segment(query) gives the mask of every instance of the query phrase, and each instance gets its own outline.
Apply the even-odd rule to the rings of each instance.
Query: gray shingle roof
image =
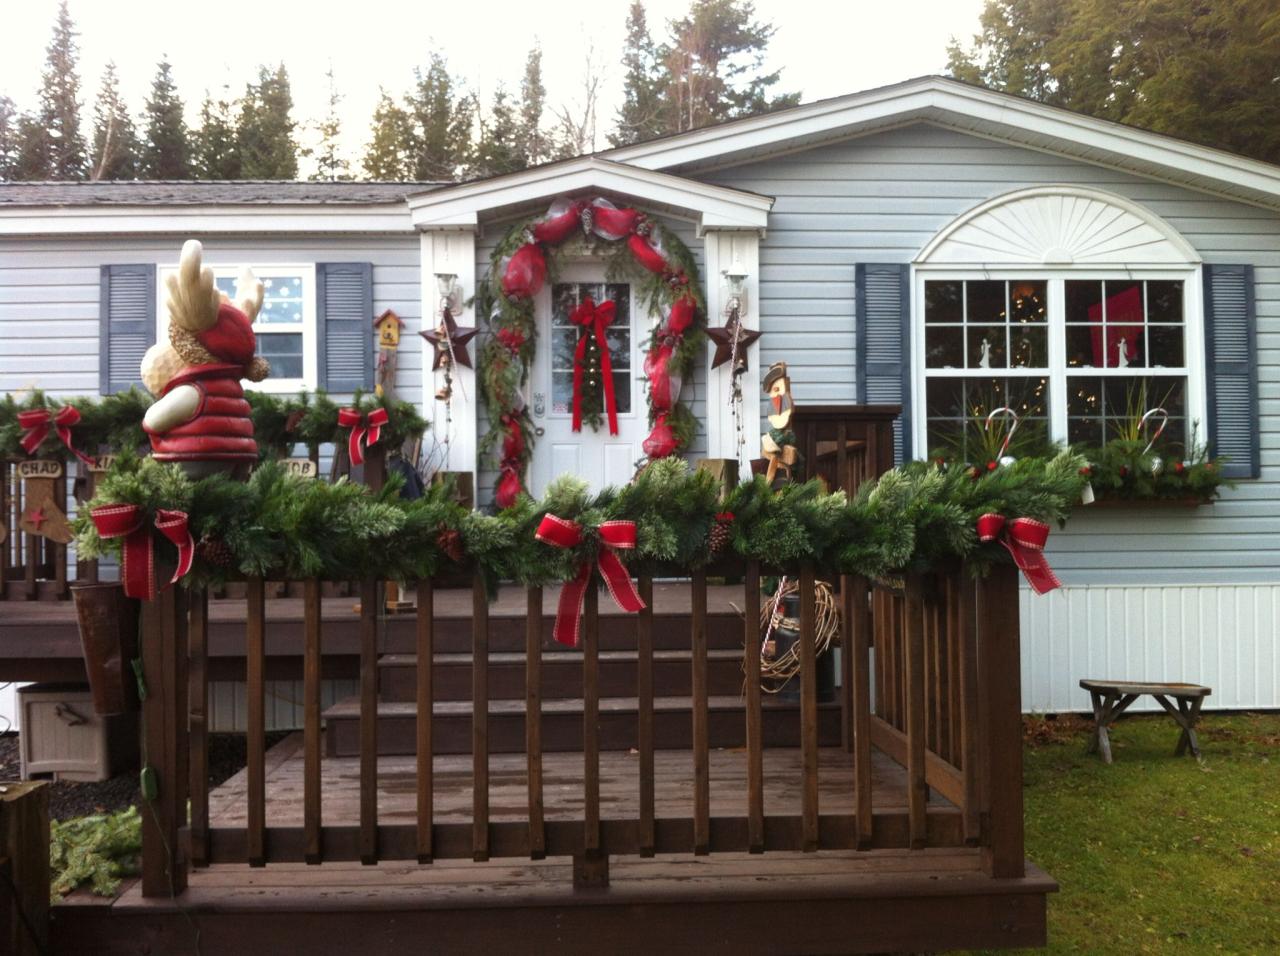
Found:
[[[6,205],[195,204],[266,204],[271,203],[324,204],[401,203],[407,196],[432,190],[448,184],[427,182],[299,182],[277,181],[161,181],[62,182],[0,182],[0,204]]]

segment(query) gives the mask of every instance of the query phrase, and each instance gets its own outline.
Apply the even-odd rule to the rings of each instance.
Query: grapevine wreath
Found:
[[[554,280],[559,258],[569,246],[605,257],[607,279],[641,278],[640,299],[651,313],[662,315],[647,344],[644,371],[647,379],[650,432],[642,447],[649,459],[669,457],[689,445],[697,428],[691,411],[679,401],[681,382],[691,370],[703,341],[704,303],[692,254],[674,234],[636,208],[619,208],[605,198],[589,199],[557,199],[543,216],[514,226],[492,252],[489,278],[477,292],[477,313],[487,315],[493,332],[480,353],[480,388],[491,420],[484,447],[496,456],[500,470],[495,500],[501,510],[512,506],[525,486],[525,474],[531,457],[534,431],[521,391],[536,353],[535,298],[550,276]],[[569,318],[581,328],[575,359],[574,394],[574,430],[580,430],[583,422],[597,429],[606,420],[612,434],[617,428],[605,330],[612,319],[612,304],[584,300]]]

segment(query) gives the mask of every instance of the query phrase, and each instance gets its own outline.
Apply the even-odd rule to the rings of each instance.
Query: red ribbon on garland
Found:
[[[106,540],[124,537],[121,575],[126,596],[146,600],[152,600],[158,592],[154,571],[154,543],[152,534],[145,526],[146,512],[138,505],[104,505],[91,511],[91,517],[100,537]],[[188,515],[182,511],[158,509],[153,527],[178,548],[178,563],[167,586],[174,584],[190,571],[194,559],[195,543],[188,526]]]
[[[33,454],[46,438],[52,425],[63,443],[80,461],[89,466],[93,465],[93,459],[76,449],[72,444],[70,428],[81,421],[81,414],[75,407],[67,405],[62,407],[55,415],[47,409],[36,409],[18,413],[17,422],[24,431],[19,442],[28,454]]]
[[[373,410],[366,417],[356,408],[343,408],[338,411],[338,423],[340,427],[351,429],[348,446],[349,458],[352,465],[361,465],[365,460],[365,449],[378,443],[382,426],[388,424],[389,418],[387,410],[381,407]]]
[[[585,327],[585,334],[580,335],[575,352],[573,388],[573,411],[572,430],[580,433],[582,424],[582,384],[585,357],[589,339],[593,336],[601,356],[600,365],[605,403],[610,435],[618,435],[616,400],[610,353],[605,331],[615,317],[616,307],[614,301],[606,301],[596,305],[591,297],[587,295],[569,315],[570,323]]]
[[[616,549],[634,549],[636,545],[636,527],[634,522],[615,520],[601,523],[598,527],[600,547],[597,562],[597,567],[615,603],[624,612],[637,613],[645,607],[625,567],[615,553]],[[558,642],[570,647],[578,646],[580,619],[585,592],[590,583],[593,569],[590,561],[583,561],[575,578],[564,585],[561,592],[553,634]],[[536,534],[538,540],[558,548],[571,549],[582,542],[582,525],[547,513],[543,518]]]
[[[1049,525],[1034,519],[1023,517],[1007,521],[1003,515],[988,512],[978,519],[977,530],[980,541],[984,543],[999,540],[1010,553],[1016,565],[1023,573],[1028,583],[1037,594],[1044,594],[1060,587],[1061,583],[1047,561],[1043,552],[1050,530]]]

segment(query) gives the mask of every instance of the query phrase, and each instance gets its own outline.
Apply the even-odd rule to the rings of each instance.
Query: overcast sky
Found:
[[[135,113],[140,111],[161,55],[169,56],[190,122],[194,121],[206,89],[239,95],[260,64],[284,61],[291,76],[296,118],[301,124],[324,115],[327,93],[324,73],[332,63],[343,101],[344,149],[353,161],[362,153],[380,84],[398,96],[411,85],[413,68],[426,62],[431,51],[443,51],[451,67],[487,100],[497,82],[517,91],[528,49],[540,43],[549,105],[571,104],[579,97],[586,53],[591,46],[605,74],[600,145],[620,96],[623,69],[620,62],[628,0],[581,0],[575,3],[525,0],[466,0],[462,2],[369,0],[341,4],[274,0],[219,0],[206,6],[169,0],[71,0],[70,11],[79,31],[81,84],[86,130],[104,64],[115,59],[125,97]],[[967,40],[977,29],[982,0],[756,0],[757,15],[777,25],[768,67],[783,69],[783,89],[801,91],[806,101],[869,88],[944,69],[946,41],[954,35]],[[0,44],[0,90],[24,109],[33,108],[58,0],[6,0]],[[665,21],[686,11],[689,0],[645,0],[652,34],[661,38]],[[328,22],[324,10],[342,10]]]

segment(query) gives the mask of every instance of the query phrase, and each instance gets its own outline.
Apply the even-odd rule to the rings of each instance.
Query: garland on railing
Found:
[[[703,343],[704,304],[695,261],[687,247],[660,223],[631,208],[620,209],[602,198],[587,200],[558,199],[544,216],[513,226],[491,254],[490,274],[477,290],[476,315],[486,317],[494,333],[480,349],[478,379],[491,422],[481,449],[494,455],[500,471],[496,493],[498,508],[512,507],[521,491],[535,436],[522,391],[536,352],[535,297],[548,279],[554,282],[559,256],[577,235],[573,248],[599,254],[605,259],[608,280],[640,279],[638,299],[648,311],[662,316],[649,341],[644,366],[651,431],[642,448],[651,460],[673,455],[690,444],[698,423],[678,397],[679,385],[690,371]],[[583,418],[594,428],[610,420],[612,379],[604,374],[608,360],[599,343],[612,311],[593,305],[575,310],[573,320],[584,328],[575,361],[574,408],[576,429]],[[583,386],[597,376],[599,392]]]
[[[137,449],[148,444],[141,422],[153,399],[137,388],[100,398],[79,397],[60,402],[36,389],[20,402],[8,394],[0,402],[0,458],[40,457],[66,460],[83,455],[94,458],[104,448],[115,450]],[[285,457],[293,446],[301,443],[314,453],[323,443],[348,444],[350,429],[341,423],[342,408],[352,408],[363,418],[381,408],[388,416],[379,438],[387,448],[399,448],[405,441],[422,436],[429,426],[412,403],[356,392],[350,405],[340,407],[322,391],[283,396],[246,389],[245,397],[251,405],[255,437],[262,460]],[[49,427],[33,430],[30,423],[47,412]],[[58,417],[77,419],[59,430]],[[66,407],[76,410],[73,416],[64,415]]]
[[[418,500],[401,500],[394,479],[378,493],[343,480],[333,484],[291,477],[277,463],[264,463],[243,483],[218,475],[194,481],[176,467],[126,454],[118,457],[75,526],[82,558],[120,552],[120,539],[103,540],[89,514],[104,506],[137,505],[143,528],[152,529],[159,511],[183,513],[194,541],[218,540],[215,552],[198,548],[188,581],[216,581],[231,573],[338,579],[365,578],[411,580],[450,570],[479,570],[493,588],[501,579],[543,585],[578,579],[584,564],[594,567],[613,536],[600,530],[612,522],[634,523],[635,548],[617,552],[632,574],[647,568],[695,568],[723,555],[757,560],[781,569],[809,559],[825,570],[880,576],[906,570],[927,570],[954,558],[969,558],[979,565],[1008,558],[1002,541],[980,542],[977,527],[984,514],[1049,523],[1064,521],[1083,490],[1083,458],[1064,452],[1052,459],[1026,459],[975,480],[960,472],[914,462],[863,486],[851,501],[842,493],[825,493],[816,481],[772,491],[760,477],[738,486],[722,499],[719,481],[706,471],[692,471],[679,457],[656,461],[629,485],[590,494],[580,480],[568,476],[553,482],[541,503],[522,494],[512,507],[490,516],[460,507],[447,486],[434,487]],[[548,514],[577,526],[571,540],[548,544],[536,534]],[[174,567],[178,549],[160,532],[150,532],[159,565]]]

